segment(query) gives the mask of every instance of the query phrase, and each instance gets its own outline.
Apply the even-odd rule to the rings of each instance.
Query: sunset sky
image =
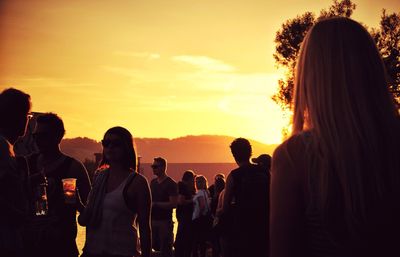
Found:
[[[99,140],[108,128],[118,125],[128,128],[135,137],[161,137],[174,138],[179,136],[208,134],[250,138],[265,143],[278,143],[282,140],[281,131],[288,121],[271,98],[284,71],[276,69],[273,57],[275,34],[283,22],[307,11],[318,13],[323,8],[328,8],[333,1],[289,0],[272,1],[264,0],[206,0],[202,1],[180,0],[92,0],[73,1],[67,0],[31,0],[27,1],[12,0],[0,2],[0,89],[12,86],[31,94],[34,112],[55,112],[63,118],[67,132],[66,137],[84,136]],[[400,11],[400,0],[353,0],[358,5],[352,18],[371,27],[378,27],[382,8],[386,8],[389,13]]]

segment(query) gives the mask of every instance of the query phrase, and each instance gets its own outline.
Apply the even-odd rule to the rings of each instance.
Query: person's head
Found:
[[[243,138],[237,138],[231,143],[230,148],[234,158],[237,163],[248,162],[252,153],[252,150],[250,142],[247,139]]]
[[[218,180],[216,179],[221,179],[225,180],[225,174],[221,173],[219,173],[215,175],[214,178],[214,182]]]
[[[225,187],[225,183],[226,183],[224,178],[220,177],[216,178],[214,185],[215,185],[215,190],[217,193],[218,195]]]
[[[331,133],[342,128],[357,127],[361,126],[369,128],[374,125],[374,121],[384,117],[398,115],[394,105],[393,99],[389,93],[385,69],[382,59],[372,38],[366,29],[358,23],[348,18],[339,17],[318,21],[308,32],[302,44],[298,59],[295,77],[294,104],[293,133],[296,134],[304,129],[311,128],[319,135]]]
[[[157,157],[153,159],[153,162],[151,166],[153,170],[154,175],[159,176],[157,177],[165,175],[167,167],[167,161],[165,158],[159,157]]]
[[[182,177],[182,181],[187,182],[189,183],[194,181],[195,175],[193,171],[191,170],[187,170],[183,173]]]
[[[182,182],[184,182],[189,188],[192,193],[195,193],[195,173],[191,170],[187,170],[183,173],[182,178]]]
[[[252,158],[252,162],[265,168],[266,171],[269,172],[271,165],[271,156],[267,154],[262,154],[256,158]]]
[[[117,126],[107,130],[101,142],[103,147],[103,153],[102,160],[100,166],[109,166],[114,164],[118,164],[127,169],[136,170],[137,166],[137,155],[133,138],[132,134],[126,129],[122,127]]]
[[[195,179],[196,189],[199,190],[204,189],[202,190],[207,190],[208,186],[208,183],[206,178],[202,175],[197,175]]]
[[[24,135],[26,131],[28,119],[28,115],[30,111],[31,107],[31,101],[29,95],[19,90],[12,88],[3,90],[0,94],[0,133],[4,136],[13,144],[19,137]]]
[[[36,120],[36,124],[34,130],[32,134],[35,140],[35,142],[40,152],[51,151],[58,148],[61,141],[65,133],[64,125],[62,120],[57,114],[51,113],[45,113],[37,116]]]

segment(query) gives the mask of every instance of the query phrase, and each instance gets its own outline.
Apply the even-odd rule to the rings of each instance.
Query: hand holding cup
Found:
[[[65,203],[71,204],[75,204],[76,202],[76,178],[64,178],[66,179],[62,179],[63,188],[65,200]]]

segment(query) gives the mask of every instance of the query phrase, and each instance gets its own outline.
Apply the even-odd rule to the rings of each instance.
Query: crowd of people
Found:
[[[400,256],[398,244],[400,240],[400,123],[399,112],[389,91],[383,62],[372,38],[362,25],[348,18],[334,17],[317,22],[308,32],[302,44],[297,65],[293,109],[293,134],[275,150],[272,158],[265,154],[252,159],[252,147],[247,139],[237,138],[229,146],[237,167],[225,177],[224,173],[217,173],[210,187],[206,177],[191,170],[182,171],[182,179],[178,183],[167,175],[167,160],[162,157],[155,157],[151,166],[155,178],[149,181],[137,171],[137,151],[132,134],[124,127],[113,127],[106,131],[102,140],[102,160],[92,180],[81,162],[60,151],[60,143],[65,133],[63,120],[55,113],[46,113],[39,116],[32,134],[39,151],[26,156],[15,156],[12,145],[25,134],[31,107],[31,100],[28,94],[13,88],[3,90],[0,94],[0,235],[0,255],[10,257],[77,257],[79,253],[76,245],[77,223],[86,227],[86,238],[82,257],[97,257],[159,256],[166,257],[206,257],[209,248],[213,257],[239,257],[332,256],[354,257],[369,256]],[[77,183],[72,198],[63,186],[64,181],[71,178]],[[178,225],[177,232],[174,238],[173,212],[175,208]]]

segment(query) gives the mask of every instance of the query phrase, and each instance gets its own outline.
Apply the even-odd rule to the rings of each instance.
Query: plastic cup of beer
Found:
[[[76,203],[76,178],[64,178],[66,179],[62,179],[63,188],[65,200],[65,203],[69,203],[71,204]]]

